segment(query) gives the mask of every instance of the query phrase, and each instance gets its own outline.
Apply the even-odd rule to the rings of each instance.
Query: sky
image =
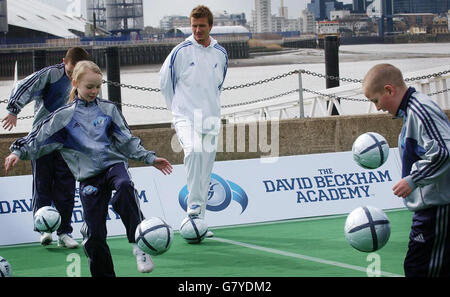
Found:
[[[147,26],[159,27],[159,22],[165,15],[179,15],[188,16],[194,7],[201,4],[208,6],[213,13],[217,11],[227,11],[227,13],[245,13],[248,22],[251,18],[251,12],[254,8],[255,0],[144,0],[144,25]],[[288,6],[288,18],[296,18],[300,16],[300,11],[304,9],[309,0],[284,0],[284,6]],[[272,6],[271,10],[272,14],[278,15],[278,10],[280,6],[280,0],[272,0]]]
[[[160,20],[167,15],[177,15],[188,16],[194,7],[201,4],[209,7],[214,12],[226,11],[228,13],[246,13],[247,22],[251,20],[251,12],[254,8],[255,0],[143,0],[144,8],[144,26],[148,26],[159,27]],[[70,8],[74,11],[80,11],[85,9],[86,0],[60,0],[56,2],[53,0],[40,0],[40,1],[57,7],[63,10]],[[300,14],[301,10],[305,9],[310,0],[284,0],[284,6],[288,7],[288,18],[298,18]],[[281,0],[271,0],[272,5],[271,10],[272,14],[278,15]],[[344,3],[352,3],[352,0],[339,0]]]
[[[247,22],[251,20],[251,12],[254,8],[255,4],[255,0],[143,0],[144,6],[144,25],[147,26],[159,27],[159,22],[165,15],[179,15],[188,16],[194,7],[201,4],[209,7],[213,12],[218,11],[227,11],[227,13],[246,13]],[[284,0],[284,6],[288,7],[288,18],[299,18],[301,10],[306,9],[306,3],[310,3],[310,0]],[[272,14],[278,15],[281,0],[271,0],[272,5],[271,10]],[[339,0],[344,3],[352,3],[352,0]]]

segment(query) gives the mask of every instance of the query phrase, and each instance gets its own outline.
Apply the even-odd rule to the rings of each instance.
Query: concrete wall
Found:
[[[349,116],[336,116],[320,118],[296,119],[268,122],[262,122],[236,125],[232,124],[225,124],[219,137],[217,161],[227,160],[248,159],[252,158],[324,153],[329,152],[350,151],[354,140],[362,133],[371,131],[379,133],[385,137],[391,147],[397,147],[397,138],[402,125],[402,119],[393,119],[391,115],[381,114]],[[160,125],[137,126],[131,127],[134,134],[141,139],[144,147],[156,151],[157,155],[166,158],[174,165],[183,163],[183,155],[174,131],[169,124],[158,124]],[[0,159],[1,163],[0,176],[5,176],[3,160],[9,153],[9,147],[12,142],[19,137],[27,134],[14,134],[0,135]],[[6,176],[25,175],[31,174],[31,161],[20,161]],[[139,162],[131,161],[130,167],[147,166]],[[445,112],[450,118],[450,109]],[[245,148],[242,147],[245,142]]]

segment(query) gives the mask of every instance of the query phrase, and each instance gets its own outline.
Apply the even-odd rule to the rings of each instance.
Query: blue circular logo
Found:
[[[228,180],[228,181],[224,179],[216,174],[212,173],[208,192],[208,200],[207,204],[206,209],[210,211],[221,211],[227,208],[230,204],[232,200],[238,202],[242,208],[241,215],[247,207],[248,203],[248,199],[247,195],[243,189],[238,185]],[[179,202],[181,207],[186,211],[187,209],[187,201],[189,193],[186,185],[179,191]]]

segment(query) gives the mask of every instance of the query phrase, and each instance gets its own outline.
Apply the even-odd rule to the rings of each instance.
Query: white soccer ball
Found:
[[[161,254],[167,251],[170,247],[172,243],[173,239],[173,230],[171,226],[167,224],[164,220],[158,217],[151,217],[144,220],[137,226],[135,233],[135,237],[136,243],[141,250],[148,254],[152,255],[156,255]]]
[[[180,235],[189,243],[199,243],[205,238],[206,234],[208,231],[208,227],[206,223],[203,219],[196,217],[186,217],[182,222],[180,226]]]
[[[10,277],[12,276],[12,272],[10,264],[4,258],[0,256],[0,277]]]
[[[363,252],[372,252],[382,248],[387,243],[390,236],[390,223],[388,218],[382,210],[372,206],[365,206],[363,207],[359,207],[353,210],[348,216],[345,223],[345,236],[350,245],[356,249]]]
[[[375,132],[368,132],[359,136],[354,142],[352,148],[353,158],[357,163],[357,164],[366,169],[375,169],[379,167],[385,163],[388,157],[389,153],[389,146],[385,138],[381,135]]]
[[[61,223],[61,218],[59,212],[54,208],[50,206],[45,206],[36,211],[36,212],[34,216],[34,223],[36,230],[40,231],[41,232],[46,232],[51,233],[57,230],[59,227]]]

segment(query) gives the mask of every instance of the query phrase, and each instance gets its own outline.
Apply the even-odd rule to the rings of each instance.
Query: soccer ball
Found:
[[[36,212],[34,216],[34,222],[35,228],[37,231],[50,233],[56,231],[59,227],[61,223],[61,218],[59,212],[54,208],[50,206],[45,206],[36,211]]]
[[[2,257],[0,255],[0,277],[10,277],[12,276],[12,272],[10,264]]]
[[[379,167],[385,163],[388,157],[389,153],[389,146],[385,138],[381,135],[377,133],[373,132],[368,132],[359,136],[354,142],[352,147],[353,159],[362,167],[366,169],[375,169]]]
[[[346,220],[344,229],[346,238],[350,245],[356,249],[363,252],[372,252],[382,248],[387,242],[390,236],[390,223],[388,218],[384,212],[376,207],[368,206],[360,207],[353,210],[348,216]]]
[[[159,217],[152,217],[142,221],[137,227],[135,233],[135,237],[136,243],[141,250],[148,254],[152,255],[156,255],[161,254],[167,251],[170,247],[172,243],[173,239],[173,231],[172,227]]]
[[[208,227],[205,221],[204,220],[197,217],[186,217],[182,222],[180,228],[180,235],[189,243],[199,243],[205,238],[206,234],[208,231]]]

